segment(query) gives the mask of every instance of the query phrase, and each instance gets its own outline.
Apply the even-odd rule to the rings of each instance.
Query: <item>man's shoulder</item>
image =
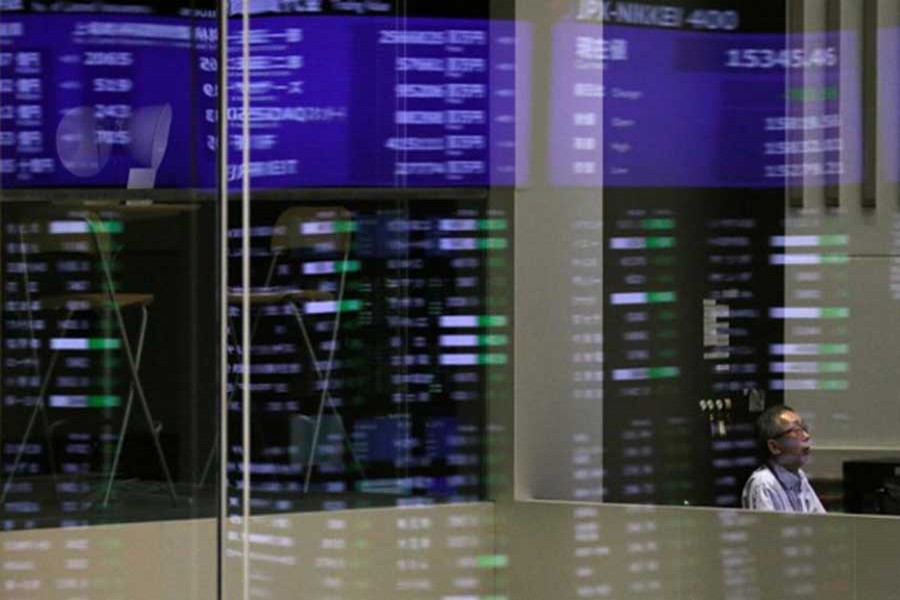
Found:
[[[764,465],[757,468],[750,476],[747,481],[747,486],[750,487],[775,485],[777,482],[775,479],[774,475],[767,466]]]
[[[757,510],[776,510],[776,498],[778,495],[777,483],[772,472],[764,465],[755,470],[747,480],[742,492],[742,507]]]

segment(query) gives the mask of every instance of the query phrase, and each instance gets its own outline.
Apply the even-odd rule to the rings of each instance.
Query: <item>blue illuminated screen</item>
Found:
[[[790,184],[825,185],[860,183],[862,170],[860,90],[852,80],[858,52],[855,33],[847,31],[797,35],[684,31],[582,23],[562,22],[555,26],[549,167],[551,184],[562,186],[778,187]]]
[[[250,168],[255,187],[375,186],[424,187],[506,185],[527,181],[526,153],[516,152],[516,140],[527,143],[527,120],[516,120],[516,44],[523,44],[512,22],[478,20],[409,18],[400,25],[394,18],[279,16],[254,18],[250,42]],[[174,17],[12,14],[4,20],[0,45],[0,88],[3,160],[0,166],[3,187],[99,186],[125,187],[146,169],[154,169],[154,187],[210,187],[214,186],[218,85],[217,28]],[[229,36],[229,181],[241,179],[242,62],[240,29]]]

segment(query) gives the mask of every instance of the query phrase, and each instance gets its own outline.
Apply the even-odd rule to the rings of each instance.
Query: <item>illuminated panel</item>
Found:
[[[554,186],[582,186],[776,187],[800,183],[811,185],[859,182],[861,177],[860,102],[859,86],[840,86],[840,64],[853,65],[858,51],[854,32],[811,33],[800,36],[759,34],[709,33],[572,22],[560,22],[553,32],[554,45],[551,126],[550,180]],[[797,87],[793,82],[805,71],[810,80]],[[822,75],[814,84],[812,74]]]
[[[266,512],[316,508],[334,509],[378,505],[413,505],[483,498],[485,397],[489,389],[502,390],[509,384],[504,373],[510,367],[511,315],[508,300],[509,214],[470,203],[453,201],[444,206],[411,205],[408,210],[380,206],[375,202],[350,204],[343,208],[263,203],[254,208],[251,249],[255,289],[271,292],[298,290],[323,299],[252,305],[251,385],[253,446],[251,465],[254,510]],[[232,306],[229,327],[238,332],[242,316],[238,304]],[[295,241],[272,241],[275,231],[298,231]],[[239,259],[238,235],[232,235],[231,260]],[[231,459],[228,467],[233,476],[240,476],[240,461]],[[304,214],[302,223],[281,220],[291,214]],[[233,373],[240,372],[240,355],[232,354]]]
[[[740,503],[740,488],[756,461],[751,423],[757,412],[780,396],[785,373],[771,365],[770,349],[781,343],[784,319],[808,315],[840,318],[840,310],[783,306],[783,264],[772,256],[784,249],[772,249],[770,239],[794,245],[813,242],[829,247],[847,241],[838,236],[788,237],[783,235],[783,195],[778,191],[706,191],[695,195],[673,190],[610,190],[604,194],[603,434],[604,500],[612,502],[736,506]],[[751,404],[761,398],[763,407]]]
[[[516,63],[529,55],[530,31],[526,25],[505,21],[407,18],[401,24],[390,18],[364,18],[276,16],[254,19],[251,35],[251,173],[256,187],[326,186],[355,185],[367,186],[430,187],[521,184],[527,181],[527,154],[515,145],[528,142],[527,118],[517,119],[516,73],[526,73],[529,65]],[[241,150],[241,79],[240,32],[233,33],[229,67],[232,80],[229,119],[233,125],[229,143],[234,152]],[[238,161],[229,167],[229,181],[239,180],[242,167]]]
[[[784,266],[787,292],[783,305],[774,305],[769,308],[770,315],[784,324],[785,344],[772,346],[770,371],[781,376],[772,380],[771,388],[795,392],[838,392],[848,389],[850,365],[850,327],[852,315],[848,303],[849,252],[850,237],[843,234],[807,234],[805,230],[815,231],[821,229],[822,219],[814,215],[801,216],[797,215],[788,220],[790,235],[772,237],[769,242],[772,248],[771,263]]]
[[[125,225],[118,210],[99,209],[96,213],[11,203],[5,205],[3,261],[4,265],[3,374],[4,440],[1,457],[4,476],[6,528],[26,528],[41,525],[81,525],[100,500],[97,483],[110,472],[114,450],[119,438],[109,424],[121,417],[130,381],[119,367],[125,359],[121,337],[108,302],[99,304],[88,300],[108,290],[107,274],[115,287],[121,283],[122,272],[117,257],[102,259],[93,251],[96,244],[111,248],[124,242]],[[26,428],[33,417],[37,427]],[[125,463],[120,463],[119,470],[126,470]]]
[[[588,407],[594,417],[577,418],[577,427],[570,433],[571,497],[577,500],[603,500],[602,435],[602,418],[603,398],[603,277],[603,224],[599,207],[594,218],[582,217],[571,222],[570,261],[567,273],[572,286],[568,310],[569,365],[571,404],[573,412],[580,407]]]
[[[132,169],[157,169],[154,184],[159,187],[199,185],[200,179],[192,176],[192,151],[199,147],[194,123],[202,116],[201,103],[214,107],[216,33],[209,27],[194,27],[199,22],[179,18],[98,14],[60,14],[20,15],[4,15],[0,36],[0,146],[3,156],[0,166],[0,180],[4,187],[28,187],[98,185],[125,188]],[[201,133],[213,134],[214,124],[210,121]],[[212,161],[203,173],[214,174]]]
[[[307,186],[469,186],[521,184],[527,182],[528,119],[517,115],[529,102],[515,90],[528,84],[515,73],[527,73],[531,33],[528,25],[509,21],[409,18],[400,29],[396,20],[382,17],[281,16],[255,19],[251,37],[251,175],[257,188]],[[214,24],[169,17],[47,14],[5,16],[0,37],[0,146],[4,154],[0,167],[4,188],[89,185],[126,187],[136,169],[155,169],[155,187],[213,186],[218,65]],[[227,173],[230,181],[240,179],[242,99],[240,31],[230,38],[230,145],[235,158]]]
[[[617,394],[644,396],[650,394],[649,381],[679,378],[680,368],[671,364],[678,330],[674,325],[678,317],[679,294],[674,290],[679,245],[673,235],[678,220],[670,209],[634,209],[628,210],[610,223],[613,232],[606,241],[607,261],[615,264],[614,270],[607,271],[605,286],[608,296],[608,306],[612,318],[606,325],[620,332],[612,339],[607,339],[608,347],[622,350],[607,352],[606,359],[611,381],[616,382]],[[634,235],[645,232],[649,223],[669,222],[673,230],[664,236]]]
[[[878,117],[880,162],[886,179],[893,182],[900,181],[900,71],[896,67],[896,57],[900,56],[900,28],[880,28],[878,32],[878,62],[886,68],[879,69],[877,78],[878,94]]]
[[[684,321],[685,297],[680,290],[679,259],[685,260],[684,240],[679,238],[679,212],[672,208],[644,206],[639,202],[608,201],[605,207],[605,263],[604,292],[606,296],[604,320],[604,433],[605,501],[646,502],[682,495],[675,487],[686,478],[674,476],[684,459],[678,438],[685,427],[671,417],[672,407],[654,406],[668,404],[668,399],[685,386],[684,360],[677,351],[687,330],[679,324]],[[664,471],[670,475],[664,483],[659,475]]]

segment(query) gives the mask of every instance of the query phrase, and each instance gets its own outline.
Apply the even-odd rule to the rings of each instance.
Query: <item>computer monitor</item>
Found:
[[[844,508],[846,512],[858,514],[900,514],[900,457],[879,459],[845,461],[843,465],[844,495]]]

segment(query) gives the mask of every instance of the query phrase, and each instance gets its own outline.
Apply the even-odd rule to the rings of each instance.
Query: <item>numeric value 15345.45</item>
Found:
[[[820,68],[835,67],[840,59],[836,47],[819,47],[811,49],[800,48],[792,49],[744,48],[726,50],[725,66],[729,68],[752,69],[768,69],[783,68],[787,69]]]

